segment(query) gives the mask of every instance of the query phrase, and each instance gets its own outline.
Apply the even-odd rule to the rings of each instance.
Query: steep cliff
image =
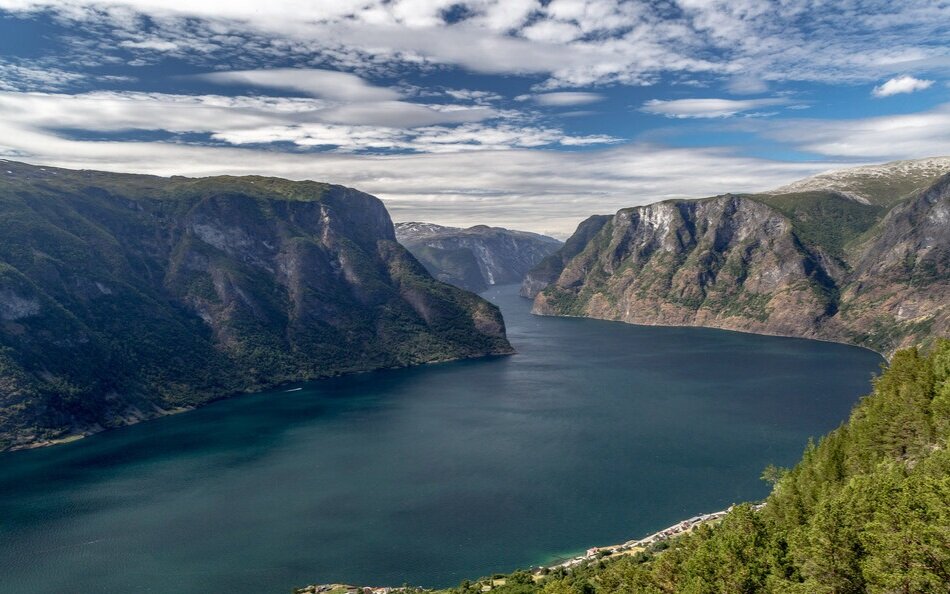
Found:
[[[770,194],[721,196],[693,201],[670,201],[621,210],[592,235],[587,220],[566,245],[572,245],[577,254],[560,253],[564,264],[552,281],[545,270],[532,270],[522,290],[535,295],[534,311],[541,314],[586,316],[641,324],[706,326],[761,333],[825,339],[864,345],[886,353],[905,346],[928,343],[936,336],[948,334],[950,324],[950,174],[897,199],[881,193],[860,199],[840,191],[823,190],[803,184]]]
[[[560,249],[546,257],[525,274],[520,293],[522,297],[533,298],[544,288],[556,280],[568,262],[582,251],[593,236],[612,218],[608,215],[594,215],[581,222],[574,234],[568,239]]]
[[[397,243],[389,216],[379,199],[352,189],[325,184],[259,177],[169,178],[45,168],[5,161],[0,162],[0,449],[25,446],[88,433],[198,405],[235,393],[256,390],[283,383],[364,370],[511,352],[498,309],[474,295],[436,281]]]
[[[480,225],[464,229],[437,225],[429,223],[409,222],[395,225],[397,240],[402,244],[438,279],[472,291],[481,291],[491,285],[521,282],[528,271],[546,257],[558,250],[562,245],[560,241],[543,235]]]
[[[950,173],[925,191],[894,207],[854,250],[860,255],[842,290],[840,317],[844,326],[852,331],[851,341],[885,350],[917,344],[927,345],[934,337],[950,335]]]

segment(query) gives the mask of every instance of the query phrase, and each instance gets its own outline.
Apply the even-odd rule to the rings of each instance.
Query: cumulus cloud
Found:
[[[874,87],[872,94],[876,97],[886,97],[898,94],[909,93],[926,89],[932,86],[934,80],[918,79],[911,76],[905,75],[890,79],[881,85]]]
[[[721,118],[734,116],[738,114],[767,107],[782,105],[788,103],[788,99],[774,98],[739,100],[712,98],[696,98],[694,99],[662,100],[655,99],[647,101],[640,110],[649,113],[674,118]]]

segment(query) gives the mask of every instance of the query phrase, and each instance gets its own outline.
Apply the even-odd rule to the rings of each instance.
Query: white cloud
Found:
[[[597,93],[587,92],[551,92],[538,94],[531,96],[535,103],[544,106],[573,106],[589,104],[603,100],[604,96]]]
[[[763,122],[748,126],[749,130],[756,130],[775,140],[796,145],[799,149],[831,157],[873,160],[905,159],[939,155],[950,155],[950,103],[945,103],[931,110],[911,114],[839,120],[799,119]]]
[[[888,97],[896,94],[909,93],[929,88],[933,84],[933,80],[918,79],[911,76],[905,75],[890,79],[881,85],[874,87],[872,94],[876,97]]]
[[[425,147],[425,152],[453,152],[466,148],[483,150],[487,149],[530,148],[555,145],[574,146],[601,145],[618,143],[619,139],[604,135],[571,136],[556,128],[511,125],[503,124],[498,126],[488,127],[472,124],[468,124],[450,129],[439,127],[420,130],[421,134],[413,140],[417,146]]]
[[[774,98],[739,100],[712,98],[698,98],[694,99],[664,100],[653,99],[648,101],[642,106],[641,111],[673,118],[717,118],[730,117],[744,112],[748,112],[764,107],[780,105],[788,103],[788,99]]]
[[[450,97],[473,101],[477,105],[430,105],[397,100],[403,96],[398,90],[373,86],[355,74],[318,69],[284,69],[217,72],[190,77],[219,84],[229,84],[297,91],[326,100],[326,105],[314,116],[320,121],[337,124],[407,128],[440,124],[474,122],[505,115],[488,107],[489,100],[497,95],[476,91],[446,91]]]
[[[559,129],[522,124],[518,112],[498,112],[480,106],[426,105],[394,101],[336,104],[319,99],[253,96],[188,95],[124,92],[98,92],[73,95],[64,94],[0,92],[0,116],[25,127],[42,130],[77,130],[89,132],[164,131],[174,134],[206,134],[216,141],[237,145],[285,142],[302,147],[329,147],[344,152],[391,150],[426,152],[447,152],[558,145],[573,146],[617,143],[618,139],[602,135],[574,136]]]
[[[731,78],[727,85],[728,92],[739,95],[758,94],[765,93],[768,89],[768,83],[760,77],[756,76],[738,75]]]
[[[457,106],[450,110],[438,105],[426,105],[396,101],[343,104],[323,110],[317,115],[321,121],[340,124],[409,128],[438,124],[475,122],[497,117],[500,113],[488,108],[477,106]]]
[[[31,127],[70,129],[106,132],[129,130],[164,130],[175,133],[198,132],[210,132],[218,128],[246,128],[284,122],[319,110],[326,105],[314,100],[304,100],[207,96],[194,96],[142,93],[96,92],[76,95],[45,93],[24,93],[0,92],[0,112],[3,118]]]
[[[476,122],[508,115],[482,106],[448,105],[431,105],[394,101],[339,104],[318,99],[255,96],[179,95],[158,93],[114,92],[100,91],[73,95],[50,93],[0,93],[0,107],[6,115],[20,117],[23,122],[48,127],[100,130],[166,130],[174,132],[199,132],[284,124],[317,123],[400,128]]]
[[[427,153],[449,153],[486,150],[501,151],[517,148],[533,148],[557,145],[571,146],[603,145],[616,143],[620,140],[605,135],[571,136],[556,128],[552,128],[504,124],[490,125],[475,123],[453,127],[431,126],[409,130],[368,126],[350,126],[327,124],[275,125],[251,128],[239,128],[212,133],[212,138],[234,145],[290,142],[302,147],[337,147],[339,152],[353,152],[369,150],[397,150]]]
[[[568,43],[580,37],[582,33],[577,25],[570,23],[543,20],[535,23],[526,28],[522,31],[522,35],[529,40],[550,43]]]
[[[126,40],[119,43],[121,47],[136,49],[140,49],[153,50],[161,52],[170,52],[181,49],[179,44],[174,42],[155,38],[137,41]]]
[[[465,101],[470,101],[479,104],[488,104],[502,100],[505,97],[496,93],[487,91],[466,89],[444,89],[444,94],[454,99]]]
[[[319,63],[346,70],[357,69],[391,72],[397,68],[452,65],[483,73],[538,74],[547,77],[540,88],[549,89],[611,83],[648,84],[663,74],[719,74],[737,92],[761,91],[772,81],[866,82],[916,68],[946,68],[950,61],[943,23],[950,21],[950,4],[922,0],[816,3],[811,0],[784,0],[780,3],[757,0],[681,0],[676,11],[666,3],[618,2],[611,0],[557,0],[544,4],[534,0],[342,0],[331,2],[268,0],[265,10],[257,1],[204,2],[177,0],[0,0],[0,8],[20,15],[47,9],[88,36],[84,44],[76,44],[74,54],[59,56],[65,61],[116,60],[115,46],[136,50],[138,61],[154,59],[157,52],[208,65],[225,58],[230,64]],[[149,40],[141,40],[139,18],[143,14],[152,18]],[[446,23],[446,9],[457,5],[466,17],[460,22]]]
[[[472,18],[488,30],[504,32],[519,28],[528,18],[531,14],[541,8],[540,2],[536,0],[507,0],[503,2],[491,3],[483,3],[483,9]]]
[[[232,71],[198,75],[197,78],[220,84],[244,85],[302,92],[308,95],[338,101],[362,102],[373,101],[388,101],[400,99],[398,91],[371,85],[355,74],[320,69],[284,68],[282,69]]]
[[[0,91],[29,90],[57,90],[78,83],[88,77],[79,73],[62,70],[45,64],[32,66],[8,62],[0,58]]]

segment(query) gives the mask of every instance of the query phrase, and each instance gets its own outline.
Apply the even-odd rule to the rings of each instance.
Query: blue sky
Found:
[[[384,198],[395,220],[421,220],[460,225],[484,223],[565,235],[585,216],[671,197],[698,197],[728,191],[762,191],[820,171],[849,165],[950,154],[950,1],[682,0],[607,2],[596,0],[364,0],[203,2],[199,0],[0,0],[0,157],[61,166],[186,175],[255,173],[324,180],[358,187]]]

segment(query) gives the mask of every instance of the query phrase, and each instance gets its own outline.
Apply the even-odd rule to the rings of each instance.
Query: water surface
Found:
[[[297,392],[277,391],[225,400],[195,411],[90,437],[70,444],[0,456],[0,590],[6,594],[59,592],[282,593],[306,583],[339,581],[363,584],[447,586],[466,578],[538,564],[588,548],[635,538],[690,516],[765,496],[769,487],[757,479],[766,464],[790,465],[799,457],[808,437],[824,433],[843,421],[882,360],[870,351],[834,344],[703,329],[642,327],[591,320],[535,317],[513,287],[499,287],[485,294],[502,307],[517,355],[367,374],[306,384]]]

